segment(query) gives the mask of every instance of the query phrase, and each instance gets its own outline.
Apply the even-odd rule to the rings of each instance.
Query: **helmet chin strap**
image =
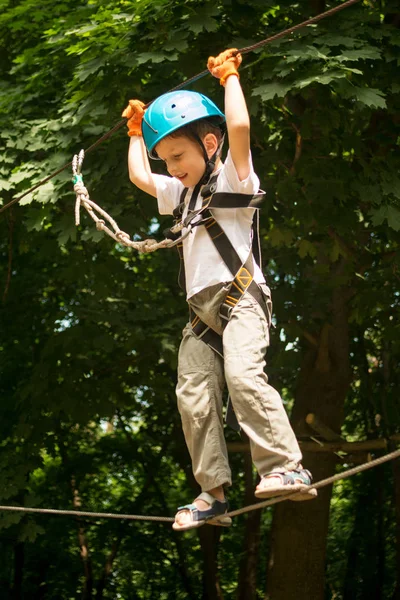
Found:
[[[201,147],[206,166],[205,171],[199,183],[202,185],[206,184],[215,168],[216,163],[221,154],[222,148],[224,142],[225,134],[223,134],[220,142],[216,150],[210,158],[209,158],[205,147],[202,141],[199,136],[196,136],[199,143]]]

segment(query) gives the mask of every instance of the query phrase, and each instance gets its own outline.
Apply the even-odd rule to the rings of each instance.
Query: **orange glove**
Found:
[[[224,86],[228,77],[231,75],[235,75],[239,78],[238,68],[242,61],[242,57],[236,48],[231,48],[221,53],[216,57],[209,57],[207,64],[207,67],[212,75],[220,80],[220,84]]]
[[[144,113],[144,108],[145,104],[139,100],[129,100],[129,105],[123,110],[122,116],[128,119],[127,123],[128,131],[128,136],[142,136],[141,125]]]

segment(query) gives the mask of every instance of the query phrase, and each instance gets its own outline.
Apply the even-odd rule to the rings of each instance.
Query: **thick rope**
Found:
[[[83,183],[82,176],[78,174],[74,176],[75,181],[74,190],[76,194],[75,215],[75,223],[78,227],[80,223],[80,209],[82,205],[87,211],[96,224],[97,230],[103,231],[117,242],[127,247],[133,248],[141,253],[148,253],[153,252],[161,248],[171,248],[182,242],[189,234],[191,230],[190,224],[177,240],[165,239],[159,242],[153,239],[148,239],[141,241],[135,241],[131,240],[129,234],[121,230],[116,222],[108,213],[89,198],[88,192]],[[174,233],[179,233],[183,227],[177,225],[172,229]],[[112,231],[107,225],[105,221],[109,222],[113,229]],[[97,216],[96,212],[100,214],[104,218],[102,219]],[[75,156],[72,162],[74,165]]]
[[[8,506],[0,506],[0,511],[7,511],[27,513],[50,514],[50,515],[65,516],[100,518],[127,520],[140,520],[145,521],[168,522],[173,522],[175,518],[168,517],[133,515],[114,513],[93,512],[70,510],[44,509]]]
[[[284,30],[278,33],[252,45],[238,50],[238,53],[245,54],[255,50],[265,45],[292,33],[306,26],[313,24],[338,12],[360,1],[361,0],[347,0],[346,2],[292,27]],[[69,162],[36,184],[19,196],[0,208],[1,213],[40,187],[60,173],[71,166],[73,162]],[[85,150],[86,154],[92,151],[104,141],[111,137],[117,131],[126,124],[126,119],[121,120],[111,129]],[[169,91],[176,91],[192,83],[209,74],[209,70],[204,70],[198,74],[184,81]],[[146,109],[152,101],[144,105]]]
[[[400,457],[400,449],[358,466],[315,483],[306,489],[320,489],[341,480],[345,479],[389,461],[394,460]],[[238,515],[256,510],[279,503],[291,497],[295,497],[304,494],[304,490],[303,492],[289,492],[283,495],[264,501],[224,514],[224,516],[238,516]]]
[[[163,522],[173,522],[175,518],[158,516],[134,515],[70,510],[45,509],[11,506],[0,506],[0,511],[5,511],[27,513],[49,514],[53,515],[98,518],[104,518],[126,520],[133,520]],[[341,480],[345,479],[389,461],[394,460],[400,457],[400,450],[396,450],[383,456],[315,483],[307,489],[320,489]],[[223,515],[233,517],[279,503],[297,495],[304,493],[304,492],[288,492],[287,494],[254,504],[237,510],[231,511]]]

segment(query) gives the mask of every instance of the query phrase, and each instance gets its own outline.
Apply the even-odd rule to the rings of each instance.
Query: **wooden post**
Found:
[[[388,448],[388,440],[381,438],[374,440],[367,440],[351,442],[342,441],[332,442],[324,442],[321,444],[310,441],[299,441],[299,444],[303,452],[313,452],[317,453],[336,452],[354,453],[361,452],[365,453],[370,451],[385,450]],[[244,442],[228,442],[227,446],[229,452],[250,452],[250,447],[248,443]],[[400,442],[400,435],[390,436],[390,441]]]
[[[333,442],[334,441],[344,441],[339,434],[331,429],[326,425],[313,413],[308,413],[305,419],[306,423],[318,434],[325,440]]]

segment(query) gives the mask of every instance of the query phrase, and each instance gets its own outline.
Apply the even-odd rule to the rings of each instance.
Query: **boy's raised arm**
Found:
[[[145,145],[142,137],[141,124],[144,113],[144,103],[138,100],[130,100],[127,108],[123,111],[122,116],[128,118],[127,125],[130,138],[130,144],[128,154],[128,164],[130,180],[140,189],[156,198],[157,193]]]
[[[221,84],[225,87],[225,112],[229,143],[230,152],[240,181],[244,181],[250,173],[250,121],[244,95],[239,80],[238,68],[241,63],[242,58],[235,48],[224,51],[215,58],[210,56],[207,65],[212,75],[219,79]]]

